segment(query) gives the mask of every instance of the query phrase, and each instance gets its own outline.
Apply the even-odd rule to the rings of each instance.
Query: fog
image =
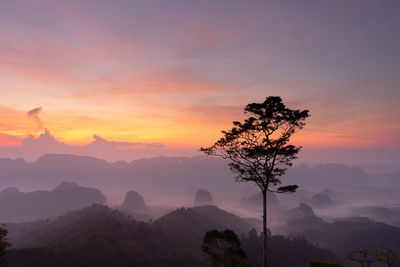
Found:
[[[132,221],[143,222],[172,236],[173,240],[178,236],[176,246],[182,245],[188,253],[201,257],[199,248],[205,232],[211,229],[233,229],[243,240],[252,228],[262,233],[262,195],[253,182],[235,183],[234,175],[228,167],[229,162],[220,158],[202,156],[184,157],[157,157],[140,159],[128,162],[124,161],[110,162],[100,158],[68,154],[47,154],[29,162],[21,158],[0,158],[0,223],[5,224],[9,232],[9,240],[16,249],[30,247],[53,246],[54,242],[63,242],[64,231],[71,231],[70,236],[85,238],[90,222],[105,223],[103,227],[109,227],[108,219],[117,220],[119,227],[131,227]],[[319,257],[319,249],[328,249],[331,256],[322,259],[343,260],[347,252],[355,247],[365,247],[373,252],[387,246],[400,250],[400,172],[395,168],[384,169],[386,165],[370,165],[331,163],[306,163],[299,161],[281,177],[283,185],[296,184],[300,187],[295,193],[287,194],[267,193],[268,226],[273,236],[284,235],[292,246],[291,236],[301,236],[317,250],[309,254],[310,260]],[[284,244],[277,243],[280,250]],[[129,216],[127,221],[120,216]],[[78,236],[74,231],[82,231]],[[163,243],[166,237],[160,236]],[[151,242],[146,237],[144,242]]]
[[[200,189],[208,190],[212,196],[215,205],[240,216],[261,219],[261,206],[256,201],[243,207],[242,199],[256,195],[260,191],[253,183],[236,183],[226,161],[218,158],[209,158],[204,156],[186,157],[160,157],[136,160],[131,162],[118,162],[112,163],[96,158],[63,154],[49,154],[41,157],[36,161],[29,163],[21,159],[0,159],[0,190],[16,186],[20,192],[30,192],[40,190],[52,190],[61,183],[65,181],[76,183],[80,186],[99,189],[105,196],[107,204],[112,207],[116,207],[122,204],[126,192],[133,190],[139,193],[144,199],[147,205],[154,210],[171,210],[178,207],[188,207],[193,206],[195,192]],[[395,172],[381,175],[366,173],[362,168],[340,164],[298,164],[287,171],[282,180],[284,184],[299,184],[299,189],[296,193],[276,195],[278,202],[269,208],[269,223],[271,228],[282,221],[281,210],[290,209],[304,203],[312,207],[316,215],[328,221],[332,221],[338,218],[372,215],[360,208],[373,207],[400,208],[399,198],[400,172]],[[320,199],[313,197],[320,192]],[[395,224],[396,218],[389,222]],[[161,212],[156,212],[158,217]],[[387,223],[388,219],[382,218]]]

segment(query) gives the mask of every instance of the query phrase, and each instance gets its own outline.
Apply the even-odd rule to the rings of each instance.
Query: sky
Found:
[[[366,163],[400,163],[400,15],[400,2],[395,0],[313,1],[242,1],[226,0],[139,1],[123,0],[49,1],[8,0],[0,2],[0,157],[24,157],[31,161],[45,153],[66,153],[87,154],[112,160],[131,160],[136,158],[163,155],[195,155],[199,148],[213,144],[221,135],[220,131],[231,127],[231,121],[244,119],[243,108],[250,102],[261,102],[269,95],[280,95],[289,108],[310,109],[311,116],[306,123],[306,127],[294,136],[293,142],[304,147],[304,159],[311,162],[321,160]]]

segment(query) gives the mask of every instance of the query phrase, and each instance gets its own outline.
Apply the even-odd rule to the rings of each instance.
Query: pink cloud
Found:
[[[36,138],[32,135],[23,138],[0,133],[0,157],[22,157],[28,160],[35,160],[45,154],[72,154],[99,157],[111,161],[124,160],[128,161],[139,158],[157,156],[164,150],[165,145],[158,142],[151,143],[139,142],[121,142],[109,141],[99,136],[95,135],[93,136],[94,140],[90,143],[82,146],[70,145],[64,143],[58,140],[52,135],[48,129],[46,129],[40,136]]]

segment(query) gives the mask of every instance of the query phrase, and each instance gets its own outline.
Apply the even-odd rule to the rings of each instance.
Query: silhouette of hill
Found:
[[[373,221],[367,218],[353,218],[343,219],[330,223],[326,222],[320,218],[316,216],[312,209],[308,205],[301,203],[299,207],[294,208],[287,211],[287,221],[285,227],[287,232],[292,235],[298,235],[306,237],[308,241],[315,243],[327,248],[331,249],[338,254],[343,255],[348,251],[356,247],[360,247],[368,249],[372,251],[388,247],[400,249],[400,228],[383,223]]]
[[[8,233],[7,237],[9,241],[13,244],[14,244],[15,240],[19,239],[27,233],[34,230],[41,229],[42,226],[47,224],[50,220],[40,220],[36,221],[20,223],[9,223],[5,224],[7,231],[8,229]]]
[[[0,199],[6,197],[8,197],[19,193],[21,192],[17,189],[19,188],[14,187],[10,187],[8,188],[7,188],[0,192]]]
[[[7,253],[7,266],[100,266],[188,266],[204,266],[199,260],[192,257],[183,251],[178,250],[163,232],[147,223],[134,221],[128,216],[102,205],[95,204],[91,206],[77,211],[72,211],[27,233],[13,243],[15,248]]]
[[[145,211],[147,208],[145,204],[144,198],[141,195],[134,191],[130,191],[126,193],[124,202],[123,203],[120,208],[122,210],[135,212],[133,211]]]
[[[175,210],[152,223],[137,222],[130,217],[120,212],[98,204],[94,204],[88,207],[75,211],[71,211],[51,221],[43,221],[34,225],[27,226],[29,229],[13,242],[14,248],[7,252],[7,267],[27,266],[60,267],[74,266],[78,267],[133,266],[206,266],[200,253],[200,246],[204,233],[211,229],[219,229],[234,228],[242,238],[243,246],[248,254],[250,263],[258,263],[261,259],[261,236],[254,236],[253,231],[248,231],[249,225],[237,216],[212,206],[204,206],[192,208],[183,208]],[[272,254],[269,260],[273,266],[291,267],[304,266],[312,259],[334,260],[338,258],[331,252],[309,243],[303,238],[272,236],[270,240]],[[248,237],[243,232],[251,232]]]
[[[200,207],[186,208],[180,208],[156,220],[153,224],[159,227],[178,243],[179,247],[190,249],[194,255],[199,255],[203,236],[208,230],[213,229],[221,230],[230,229],[240,235],[242,233],[246,233],[252,228],[251,225],[244,220],[237,216],[220,209],[215,206],[198,206]]]
[[[300,219],[311,217],[316,217],[316,216],[312,208],[308,205],[304,203],[300,203],[298,207],[295,207],[288,210],[286,212],[287,215],[289,220]]]
[[[214,202],[212,197],[209,191],[208,191],[204,189],[201,189],[196,192],[194,202],[194,206],[212,205],[214,205]]]
[[[378,221],[390,224],[396,226],[400,227],[400,209],[383,207],[379,206],[365,206],[367,207],[362,207],[358,208],[355,212],[360,215],[362,216],[366,216],[377,221]]]
[[[268,266],[304,267],[309,265],[309,262],[314,261],[317,259],[325,261],[340,261],[341,259],[331,251],[325,248],[322,248],[317,245],[308,242],[304,237],[296,236],[291,236],[287,237],[278,235],[271,235],[268,240],[268,253],[267,260]],[[247,255],[246,263],[250,266],[262,266],[262,235],[258,235],[253,229],[249,234],[241,237],[242,246],[245,250]]]
[[[154,213],[150,208],[146,206],[144,199],[140,194],[134,191],[130,191],[125,194],[125,198],[123,204],[117,208],[121,211],[121,212],[129,215],[134,219],[138,221],[146,221],[153,220],[154,218]]]
[[[157,184],[161,186],[152,189],[162,188],[163,192],[171,192],[176,193],[177,188],[206,188],[211,184],[216,188],[222,188],[217,192],[220,197],[228,196],[237,197],[238,193],[243,196],[250,192],[247,185],[240,185],[233,182],[233,176],[225,160],[200,156],[192,157],[161,157],[136,160],[129,163],[121,162],[110,163],[97,158],[62,154],[49,154],[43,156],[33,163],[28,163],[21,159],[0,159],[0,188],[15,186],[22,188],[33,188],[54,186],[66,180],[89,186],[95,186],[102,191],[111,190],[126,190],[126,188],[135,188],[139,190],[141,186],[145,186]],[[300,188],[307,189],[315,192],[319,192],[327,187],[340,192],[345,183],[347,188],[357,188],[375,183],[380,181],[368,175],[359,168],[353,168],[338,164],[321,164],[311,167],[304,165],[291,168],[284,177],[285,183],[299,184]]]
[[[24,222],[55,217],[71,210],[76,210],[92,204],[93,203],[106,203],[106,197],[98,190],[94,188],[89,188],[81,187],[77,184],[69,182],[63,182],[51,191],[40,191],[26,192],[26,193],[8,189],[1,193],[0,210],[0,222]]]

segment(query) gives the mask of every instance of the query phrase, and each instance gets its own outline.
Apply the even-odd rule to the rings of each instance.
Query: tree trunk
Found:
[[[265,190],[262,191],[263,199],[263,267],[267,267],[267,191]]]

